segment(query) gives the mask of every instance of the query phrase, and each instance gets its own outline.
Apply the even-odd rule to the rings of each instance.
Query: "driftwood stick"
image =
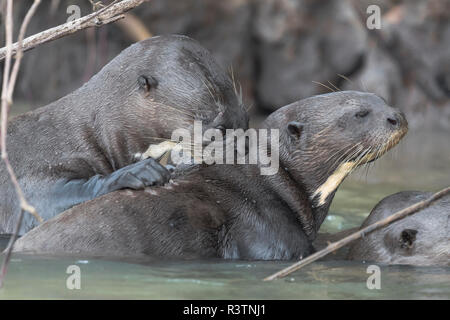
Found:
[[[351,242],[360,238],[378,229],[386,226],[394,222],[404,218],[428,207],[441,198],[450,194],[450,187],[447,187],[434,194],[428,199],[418,202],[413,205],[399,211],[360,230],[336,242],[330,244],[325,248],[286,268],[265,278],[264,281],[270,281],[275,279],[284,277],[295,271],[296,271],[305,266],[330,253],[335,251]]]
[[[33,35],[23,40],[22,48],[24,52],[34,48],[39,45],[49,42],[74,33],[87,28],[101,26],[118,20],[124,18],[123,12],[124,13],[149,0],[123,0],[117,3],[116,3],[117,0],[109,5],[95,12],[88,15]],[[7,46],[0,49],[0,61],[5,59],[7,51]],[[15,55],[19,46],[18,41],[12,45],[12,54]]]

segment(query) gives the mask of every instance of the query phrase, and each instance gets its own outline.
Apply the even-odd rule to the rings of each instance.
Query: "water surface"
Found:
[[[14,255],[4,287],[0,292],[0,299],[56,299],[94,299],[98,298],[117,299],[350,299],[359,298],[392,299],[422,299],[427,298],[450,299],[450,267],[381,266],[381,290],[369,290],[366,285],[368,275],[366,271],[369,264],[360,262],[338,261],[323,261],[312,264],[286,278],[270,282],[262,282],[263,278],[289,265],[285,262],[221,261],[110,261],[103,259],[69,258]],[[385,196],[401,190],[418,190],[435,191],[450,184],[450,132],[431,132],[419,131],[409,133],[400,146],[378,161],[368,172],[361,170],[345,181],[337,193],[328,217],[321,230],[325,232],[335,232],[360,225],[375,204]],[[81,290],[70,290],[66,288],[67,266],[77,264],[81,271]]]

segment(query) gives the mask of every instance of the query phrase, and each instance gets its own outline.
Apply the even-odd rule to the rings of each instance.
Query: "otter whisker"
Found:
[[[365,92],[369,92],[362,79],[360,79],[361,84],[363,89]]]
[[[378,159],[382,154],[381,153],[381,148],[382,144],[381,143],[377,143],[377,146],[374,159]],[[375,165],[375,162],[371,161],[373,162],[367,164],[366,179],[367,180],[368,173],[372,165],[372,169]],[[379,140],[381,140],[380,138]]]
[[[241,84],[235,79],[233,66],[231,63],[230,67],[231,79],[236,97],[237,97],[239,105],[246,111],[248,112],[250,109],[250,107],[246,108],[246,107],[243,102],[243,93]],[[239,91],[237,88],[236,83],[238,83],[239,87]]]
[[[336,164],[336,168],[338,168],[346,164],[350,164],[351,165],[351,169],[355,167],[357,165],[353,162],[355,161],[351,161],[352,158],[355,158],[353,157],[361,151],[359,150],[358,150],[354,152],[347,157],[337,165]],[[351,170],[349,170],[347,173],[347,175],[350,174]]]
[[[370,168],[371,163],[369,162],[363,162],[360,167],[362,166],[362,170],[360,172],[360,178],[362,178],[362,176],[365,172],[365,180],[367,180],[368,172]],[[377,154],[378,150],[377,152],[375,148],[374,151],[375,149],[374,153]],[[371,150],[368,154],[370,154]]]
[[[351,80],[346,76],[341,74],[337,74],[338,76],[347,81],[351,84],[354,85],[354,82]]]
[[[336,92],[336,91],[329,87],[324,84],[317,81],[311,81],[314,83],[322,86],[326,88],[332,92]]]
[[[343,153],[337,160],[339,160],[345,157],[345,160],[343,161],[346,161],[350,159],[359,152],[359,148],[362,144],[361,142],[357,142],[359,143],[353,145],[352,147],[348,148],[347,152]],[[342,148],[341,151],[342,153],[345,148]],[[346,154],[349,153],[348,155]]]
[[[329,168],[328,173],[336,167],[337,167],[342,164],[347,162],[351,159],[361,151],[360,146],[361,148],[362,143],[358,143],[356,144],[348,150],[349,154],[345,153],[342,155],[337,159],[334,162]],[[352,150],[355,148],[356,148],[356,150]]]
[[[339,149],[329,156],[324,162],[324,163],[328,163],[331,160],[336,156],[342,152],[343,152],[345,148],[340,148],[342,149]],[[338,158],[340,158],[344,155],[342,155]],[[352,148],[355,146],[351,147]]]
[[[213,101],[217,102],[216,97],[217,96],[218,96],[214,86],[211,82],[205,75],[205,78],[201,71],[198,71],[196,72],[203,84],[207,89]]]
[[[216,87],[208,78],[204,79],[208,82],[206,83],[209,83],[211,89],[214,95],[215,96],[219,98],[219,95],[217,94]]]
[[[175,111],[193,119],[195,119],[196,118],[194,113],[187,111],[187,109],[181,109],[171,105],[159,103],[157,102],[152,103],[157,106],[167,107]]]
[[[157,140],[172,141],[171,139],[160,137],[148,136],[145,138]]]
[[[346,157],[341,163],[350,162],[348,161],[353,161],[354,158],[358,159],[358,157],[357,157],[363,150],[362,144],[359,144],[357,149],[355,150]]]
[[[371,146],[367,148],[358,156],[358,157],[356,161],[354,166],[352,168],[349,173],[350,174],[357,168],[358,168],[360,164],[362,164],[366,156],[369,155],[374,148]],[[365,163],[367,163],[366,161]]]
[[[333,127],[333,125],[328,125],[328,126],[316,133],[314,135],[313,139],[317,139],[321,137],[323,135],[327,133],[327,131],[331,130]]]
[[[329,167],[327,174],[334,170],[337,167],[341,164],[347,162],[347,160],[351,158],[352,156],[358,152],[358,145],[354,145],[345,152],[344,153],[345,148],[344,148],[340,150],[331,158],[324,163],[326,163],[330,161],[330,160],[334,160],[332,164]],[[342,153],[340,156],[336,156]],[[356,149],[356,150],[353,149],[357,148]]]
[[[342,74],[337,73],[337,77],[338,76],[343,79],[350,83],[355,89],[356,90],[366,91],[367,93],[367,89],[364,89],[362,85],[360,84],[354,83],[356,82],[352,80],[348,77]],[[361,82],[362,84],[362,79]]]
[[[230,67],[231,79],[233,86],[235,94],[238,96],[238,94],[235,80],[233,66],[231,63]]]
[[[215,103],[217,103],[216,98],[213,94],[211,90],[211,89],[202,78],[200,78],[203,84],[207,89],[211,97]]]
[[[330,85],[338,91],[343,91],[340,89],[335,85],[329,81],[327,81]]]

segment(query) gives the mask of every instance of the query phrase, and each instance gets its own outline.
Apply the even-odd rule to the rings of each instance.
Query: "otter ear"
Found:
[[[303,130],[303,124],[299,122],[295,121],[293,121],[288,123],[287,129],[290,136],[296,139],[299,139]]]
[[[150,76],[149,77],[141,75],[141,76],[138,77],[138,84],[140,88],[145,90],[148,93],[152,88],[156,88],[158,84],[158,82],[154,77]]]
[[[417,230],[411,229],[404,229],[401,233],[399,241],[400,243],[401,248],[407,249],[412,247],[416,239],[416,235],[418,232]]]

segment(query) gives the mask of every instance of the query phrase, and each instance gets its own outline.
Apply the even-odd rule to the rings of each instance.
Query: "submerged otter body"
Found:
[[[439,200],[429,207],[403,219],[393,223],[387,227],[377,230],[358,240],[350,246],[347,258],[351,260],[359,260],[372,261],[387,264],[432,265],[450,266],[450,197],[448,196]],[[387,217],[398,211],[430,197],[433,193],[414,191],[405,191],[388,196],[378,203],[364,222],[361,228]]]
[[[305,99],[282,108],[271,114],[264,123],[264,128],[279,129],[279,158],[280,168],[275,175],[260,175],[261,164],[251,165],[200,165],[189,167],[168,185],[137,190],[124,190],[111,193],[74,207],[30,231],[16,243],[15,251],[40,253],[112,256],[138,256],[143,255],[186,258],[213,257],[240,259],[298,259],[312,253],[311,242],[325,217],[337,187],[353,168],[376,159],[397,143],[407,131],[407,124],[403,114],[390,107],[376,95],[351,91],[328,94]]]
[[[125,188],[142,189],[146,186],[160,184],[169,180],[170,174],[164,167],[151,158],[136,163],[135,155],[144,152],[150,144],[158,143],[165,139],[170,139],[172,131],[181,128],[192,129],[194,120],[201,120],[204,128],[246,128],[249,119],[235,92],[233,83],[212,58],[209,52],[192,39],[184,36],[159,36],[136,43],[125,50],[78,90],[48,105],[10,120],[8,128],[8,153],[18,179],[28,201],[36,208],[38,213],[46,220],[75,205],[113,191]],[[16,195],[5,167],[1,162],[0,167],[0,233],[12,233],[20,210]],[[34,218],[25,214],[20,234],[26,232],[37,224]]]

